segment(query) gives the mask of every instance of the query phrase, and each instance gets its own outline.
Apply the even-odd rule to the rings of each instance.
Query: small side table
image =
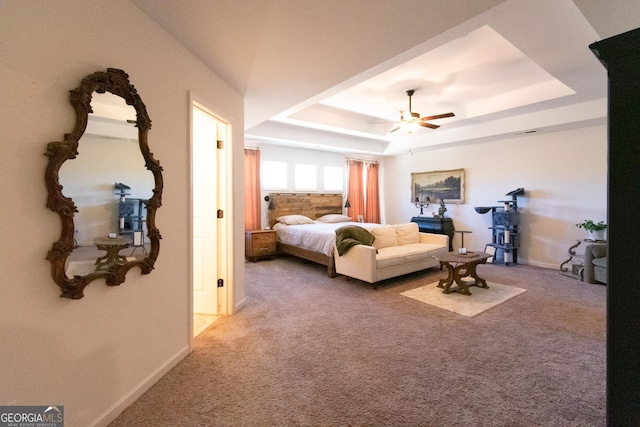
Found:
[[[121,261],[126,263],[127,261],[126,257],[122,255],[119,255],[119,251],[129,247],[130,239],[123,236],[119,236],[115,238],[111,238],[107,236],[103,236],[94,238],[94,244],[96,245],[97,249],[106,251],[106,255],[97,258],[95,263],[96,267],[96,271],[109,269],[108,268],[112,265]]]
[[[441,266],[446,267],[448,274],[447,278],[440,280],[437,287],[444,288],[443,293],[448,294],[452,292],[457,292],[465,295],[470,296],[469,286],[476,286],[484,288],[489,288],[485,279],[481,278],[477,275],[477,265],[486,263],[486,261],[491,255],[484,252],[467,252],[467,254],[459,254],[456,252],[448,252],[450,253],[434,256],[434,258],[440,262]],[[462,280],[469,276],[473,278],[473,282]],[[458,285],[456,288],[451,288],[454,282]]]
[[[267,257],[269,258],[276,254],[277,247],[276,236],[276,230],[256,230],[254,231],[245,231],[245,257],[249,260],[254,262],[258,259]]]
[[[576,240],[576,243],[569,247],[568,252],[570,256],[569,258],[560,264],[560,269],[563,275],[583,281],[584,279],[584,254],[579,254],[575,251],[583,242],[590,243],[606,243],[606,240],[596,240],[585,239],[581,240]],[[567,267],[564,266],[568,264],[571,268],[571,270]]]

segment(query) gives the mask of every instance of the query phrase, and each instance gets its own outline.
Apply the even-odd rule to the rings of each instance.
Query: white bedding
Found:
[[[273,227],[277,234],[278,241],[288,245],[299,247],[316,252],[322,253],[328,256],[333,256],[333,249],[336,235],[335,230],[346,225],[356,225],[368,229],[382,226],[381,224],[352,222],[326,223],[317,222],[312,224],[292,225],[286,225],[278,223]]]

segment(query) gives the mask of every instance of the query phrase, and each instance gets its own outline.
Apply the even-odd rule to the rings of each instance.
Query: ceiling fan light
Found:
[[[415,90],[408,90],[407,94],[409,97],[409,110],[400,110],[400,120],[388,133],[394,132],[400,130],[408,134],[410,134],[422,127],[433,129],[439,128],[441,126],[426,122],[426,120],[438,119],[443,118],[452,117],[456,116],[452,112],[424,117],[420,118],[420,114],[412,111],[411,104],[411,97]]]
[[[405,132],[409,134],[410,134],[417,130],[421,126],[417,123],[413,122],[405,122],[401,123],[401,129]]]

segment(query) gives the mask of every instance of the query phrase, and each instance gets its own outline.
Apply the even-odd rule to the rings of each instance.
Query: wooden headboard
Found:
[[[275,207],[274,209],[268,211],[269,225],[271,228],[277,223],[276,218],[285,215],[290,215],[294,214],[301,215],[314,219],[326,214],[343,214],[343,194],[299,193],[270,193],[269,196]]]

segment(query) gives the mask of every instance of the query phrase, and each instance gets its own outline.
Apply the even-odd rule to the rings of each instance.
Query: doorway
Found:
[[[193,315],[193,337],[210,326],[222,313],[221,303],[224,299],[224,288],[219,286],[220,281],[224,282],[224,253],[221,242],[225,234],[224,209],[224,151],[228,137],[229,125],[217,117],[200,103],[192,100],[192,134],[191,153],[192,175],[191,179],[192,244]]]

